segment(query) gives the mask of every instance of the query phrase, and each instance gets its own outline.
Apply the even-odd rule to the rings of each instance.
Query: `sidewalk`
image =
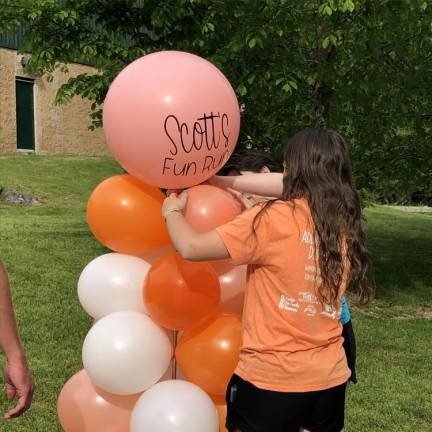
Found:
[[[385,207],[389,208],[396,209],[407,212],[422,213],[432,213],[432,207],[426,206],[399,206],[389,205],[385,205]]]

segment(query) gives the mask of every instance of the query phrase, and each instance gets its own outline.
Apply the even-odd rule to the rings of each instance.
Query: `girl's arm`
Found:
[[[176,249],[184,259],[195,261],[203,261],[229,258],[230,256],[223,242],[215,230],[205,233],[198,233],[185,219],[181,211],[185,207],[187,199],[187,190],[178,196],[173,193],[165,199],[162,209],[162,214],[165,219],[168,231],[171,239]]]
[[[4,416],[7,419],[19,416],[30,407],[35,386],[27,363],[25,352],[20,339],[13,307],[8,277],[6,270],[2,262],[0,260],[0,346],[7,358],[5,370],[6,392],[8,400],[11,400],[18,396],[18,401],[15,407],[9,410]]]
[[[281,197],[283,190],[283,173],[259,173],[255,174],[247,174],[236,176],[214,176],[208,182],[213,185],[224,189],[229,188],[241,192],[263,196],[276,198]]]
[[[7,357],[24,357],[24,352],[19,335],[12,301],[8,276],[7,272],[2,262],[0,260],[0,346]]]

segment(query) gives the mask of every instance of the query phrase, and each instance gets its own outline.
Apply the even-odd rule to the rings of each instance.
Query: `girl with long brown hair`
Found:
[[[362,228],[360,202],[352,180],[347,146],[339,134],[322,129],[307,129],[290,138],[284,150],[284,174],[271,173],[214,178],[212,183],[242,192],[275,197],[246,211],[232,221],[208,233],[199,234],[187,223],[181,212],[187,202],[187,191],[179,195],[172,194],[164,201],[163,212],[172,240],[181,255],[190,260],[234,259],[238,264],[249,264],[243,319],[243,344],[238,365],[227,389],[227,427],[230,432],[297,432],[302,428],[311,432],[340,432],[344,427],[345,388],[350,374],[343,348],[342,327],[338,319],[341,307],[341,299],[349,283],[357,293],[359,303],[366,303],[373,292],[368,277],[369,261]]]

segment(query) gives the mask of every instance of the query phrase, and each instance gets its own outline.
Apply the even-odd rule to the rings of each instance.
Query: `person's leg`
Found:
[[[345,395],[346,393],[346,383],[345,383],[338,386],[318,392],[313,406],[308,417],[307,421],[303,424],[304,432],[343,432],[344,424]]]
[[[229,432],[298,432],[301,424],[301,418],[296,417],[299,410],[293,409],[287,403],[287,393],[277,392],[261,389],[235,375],[234,375],[228,385],[226,396],[227,408],[227,419],[226,426]],[[290,415],[291,418],[288,424],[287,415]]]
[[[307,429],[302,428],[301,427],[300,432],[312,432],[307,430]],[[239,430],[235,431],[233,432],[242,432]],[[343,429],[339,432],[344,432],[344,429]]]
[[[349,380],[354,384],[357,382],[356,373],[356,342],[355,335],[352,324],[351,320],[343,325],[342,335],[344,339],[343,346],[346,355],[348,366],[351,371],[351,376]]]

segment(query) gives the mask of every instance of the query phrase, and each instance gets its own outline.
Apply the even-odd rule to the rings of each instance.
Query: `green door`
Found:
[[[16,77],[16,111],[17,133],[17,150],[28,150],[33,151],[35,150],[34,127],[34,109],[33,86],[33,80],[24,78],[20,78]]]

